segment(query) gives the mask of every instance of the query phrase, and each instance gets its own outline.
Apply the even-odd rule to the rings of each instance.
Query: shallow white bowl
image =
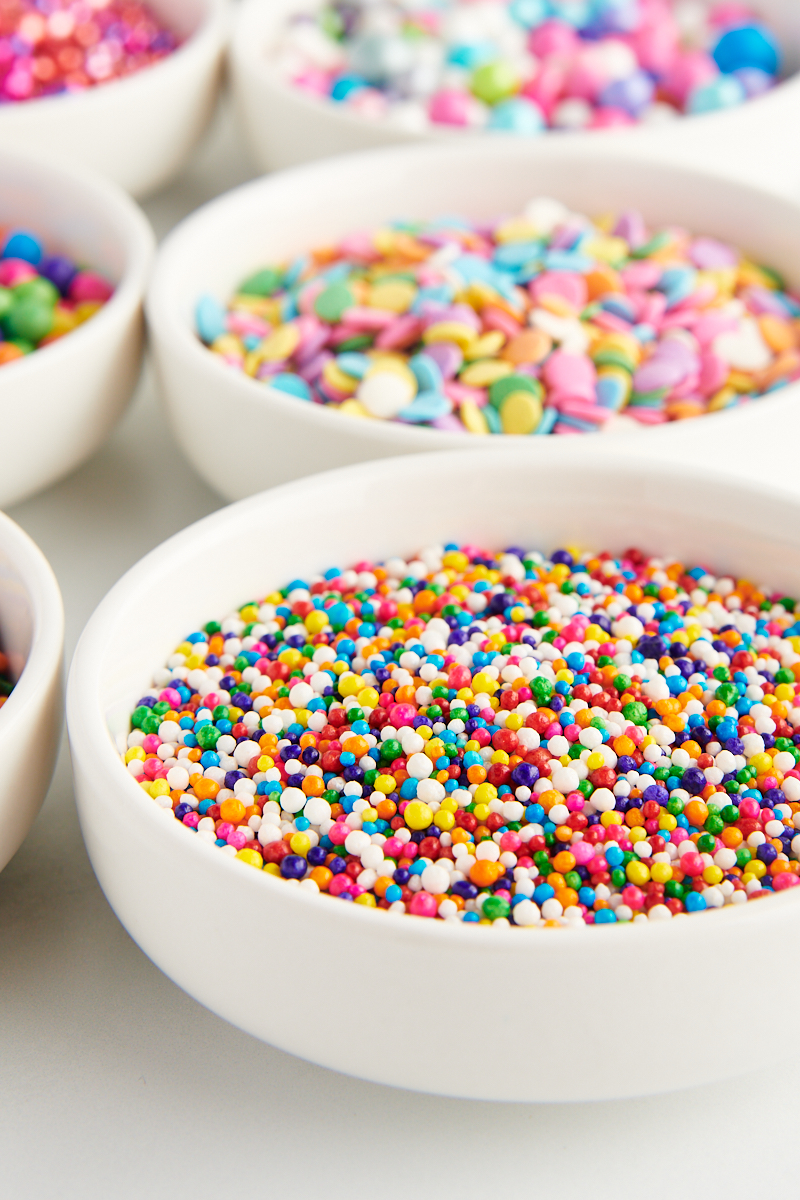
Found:
[[[210,119],[218,90],[221,61],[227,35],[227,0],[151,0],[152,8],[164,24],[186,41],[177,51],[154,65],[123,79],[70,95],[62,95],[0,106],[0,145],[20,149],[31,149],[59,157],[75,165],[92,168],[140,198],[158,189],[178,173]]]
[[[601,1099],[662,1091],[734,1076],[772,1051],[775,1032],[767,1021],[748,1022],[746,1048],[742,1043],[742,1015],[779,1002],[788,1013],[800,1002],[800,897],[792,893],[665,923],[548,931],[470,927],[370,910],[312,895],[224,856],[166,816],[125,770],[114,743],[129,730],[129,714],[152,677],[189,630],[294,577],[367,558],[382,559],[450,540],[551,549],[568,544],[620,552],[632,544],[766,582],[791,594],[800,591],[800,501],[775,488],[741,488],[727,476],[690,474],[626,455],[577,468],[566,446],[533,474],[529,456],[520,448],[411,457],[333,472],[258,495],[211,515],[164,543],[128,572],[95,611],[78,645],[68,681],[67,713],[79,814],[90,857],[104,892],[130,934],[161,969],[199,1001],[246,1031],[306,1059],[371,1080],[435,1093],[512,1101]],[[636,1032],[653,1012],[681,1015],[662,1046],[644,1045]]]
[[[0,225],[28,229],[43,240],[48,254],[63,253],[112,280],[116,288],[113,296],[93,318],[52,344],[0,367],[0,428],[5,452],[0,477],[0,506],[7,507],[51,484],[83,462],[102,444],[125,409],[140,372],[143,339],[142,300],[152,261],[154,240],[149,224],[134,202],[116,186],[86,173],[37,157],[0,149]]]
[[[6,865],[23,841],[40,808],[50,782],[59,745],[63,715],[62,690],[62,666],[64,619],[60,591],[50,566],[37,546],[10,518],[0,512],[0,648],[9,659],[11,677],[17,684],[0,711],[0,870]]]
[[[327,156],[380,146],[425,141],[442,142],[463,139],[464,131],[439,128],[419,134],[401,131],[386,121],[370,121],[347,111],[345,106],[312,98],[281,80],[269,55],[290,13],[315,11],[325,0],[243,0],[235,19],[230,50],[232,81],[244,131],[256,162],[267,171]],[[753,6],[778,34],[785,55],[787,78],[769,94],[728,111],[677,120],[664,127],[640,127],[567,136],[600,141],[608,148],[625,144],[643,156],[669,159],[691,165],[725,170],[730,176],[800,197],[800,157],[797,153],[797,115],[800,108],[800,78],[790,75],[800,67],[800,8],[795,0],[754,0]],[[518,136],[490,133],[490,138]]]
[[[639,162],[636,157],[589,140],[579,149],[568,139],[545,139],[533,145],[522,139],[471,139],[458,145],[395,147],[297,168],[241,186],[200,209],[171,233],[160,250],[147,300],[149,329],[164,400],[179,443],[198,474],[230,500],[329,467],[382,457],[475,444],[483,449],[520,443],[504,435],[477,437],[354,417],[291,397],[232,369],[203,345],[194,333],[194,307],[201,294],[211,292],[223,303],[251,271],[398,217],[432,217],[455,212],[480,220],[520,211],[534,195],[554,195],[579,211],[592,214],[638,206],[652,223],[683,224],[693,232],[716,235],[747,249],[756,258],[780,268],[795,285],[800,284],[800,205],[744,185],[737,185],[695,169]],[[744,408],[690,422],[636,429],[623,436],[637,445],[703,461],[723,448],[728,461],[747,474],[763,467],[772,471],[800,425],[800,386],[794,385]],[[524,439],[532,463],[546,463],[560,436]],[[570,438],[571,445],[589,441],[595,454],[606,453],[618,434]],[[221,442],[235,449],[234,455],[221,453]]]

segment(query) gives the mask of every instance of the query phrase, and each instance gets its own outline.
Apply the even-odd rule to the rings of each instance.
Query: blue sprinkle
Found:
[[[42,243],[34,235],[22,230],[12,232],[5,241],[0,258],[12,258],[25,261],[35,266],[41,261],[43,253]]]
[[[224,308],[213,296],[206,294],[199,299],[195,308],[195,322],[198,335],[205,344],[210,344],[225,333],[226,312]]]
[[[432,391],[425,391],[419,393],[411,404],[398,413],[398,419],[413,424],[432,421],[436,419],[451,414],[452,406],[448,398],[438,392]]]

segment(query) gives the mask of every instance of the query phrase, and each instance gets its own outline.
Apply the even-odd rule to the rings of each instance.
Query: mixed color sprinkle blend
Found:
[[[447,127],[536,134],[546,129],[574,130],[619,127],[641,122],[661,124],[683,114],[698,114],[729,108],[766,91],[774,84],[780,70],[780,52],[774,35],[746,6],[738,3],[705,4],[687,0],[429,0],[337,0],[312,15],[296,15],[287,24],[270,56],[282,78],[290,85],[353,114],[414,132]]]
[[[548,558],[513,547],[499,553],[451,545],[428,548],[409,561],[365,562],[302,580],[188,634],[134,711],[123,761],[161,809],[220,852],[317,894],[422,917],[522,926],[661,920],[759,898],[800,883],[800,632],[793,599],[761,590],[754,584],[628,550],[620,559],[559,549]]]
[[[9,671],[9,661],[7,655],[0,650],[0,709],[4,704],[13,690],[14,684]]]
[[[173,33],[163,27],[149,7],[134,0],[0,0],[0,104],[20,102],[61,93],[74,93],[129,75],[158,61],[175,50],[180,43]]]
[[[113,294],[113,287],[106,279],[92,271],[81,268],[73,260],[62,255],[47,255],[40,239],[27,231],[19,229],[5,230],[0,226],[0,366],[10,363],[64,336],[92,317]]]
[[[208,294],[195,306],[198,336],[229,365],[276,389],[347,414],[473,434],[578,434],[689,418],[741,405],[800,376],[800,303],[773,270],[750,261],[739,249],[676,227],[650,229],[634,210],[593,221],[544,196],[530,202],[522,215],[481,225],[454,218],[404,223],[356,234],[283,265],[267,266],[243,281],[226,307]]]

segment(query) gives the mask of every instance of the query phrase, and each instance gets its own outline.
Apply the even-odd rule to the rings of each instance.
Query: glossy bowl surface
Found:
[[[64,620],[60,590],[50,567],[37,545],[8,517],[0,512],[0,647],[9,660],[9,668],[16,685],[0,711],[0,871],[20,847],[41,806],[52,776],[59,745],[63,719],[62,668]]]
[[[411,146],[372,151],[294,169],[248,183],[209,203],[181,223],[162,245],[148,294],[147,311],[152,345],[164,401],[179,443],[198,474],[230,500],[334,466],[426,450],[519,444],[518,438],[472,436],[344,415],[322,406],[305,403],[244,376],[207,350],[194,334],[194,309],[199,296],[209,292],[225,303],[241,280],[258,268],[332,242],[353,230],[377,228],[387,220],[457,213],[482,220],[520,211],[536,195],[554,195],[578,211],[594,215],[635,206],[653,223],[677,224],[736,243],[759,261],[779,267],[791,283],[800,286],[800,204],[693,168],[644,163],[631,153],[610,152],[602,142],[588,140],[581,149],[568,139],[545,139],[533,145],[522,139],[496,141],[484,138],[456,144]],[[694,421],[569,439],[573,445],[589,441],[594,455],[605,455],[621,438],[647,451],[701,464],[723,458],[745,475],[770,474],[782,463],[791,466],[792,439],[800,426],[800,386],[793,385],[751,405]],[[533,465],[547,462],[560,437],[524,438]],[[236,449],[233,461],[220,454],[219,430]]]
[[[791,891],[760,901],[649,925],[611,925],[570,930],[470,927],[387,913],[312,895],[218,853],[165,814],[124,769],[114,740],[127,737],[130,712],[157,670],[190,629],[297,576],[455,540],[498,548],[517,544],[550,551],[567,543],[619,552],[633,545],[767,583],[791,595],[800,592],[800,500],[778,487],[748,487],[711,471],[697,474],[625,454],[579,467],[565,446],[536,470],[520,448],[414,456],[337,471],[272,490],[219,511],[171,538],[128,572],[94,612],[77,648],[68,684],[68,722],[80,822],[98,880],[120,920],[152,961],[201,1003],[254,1036],[321,1065],[387,1084],[455,1096],[513,1101],[587,1100],[651,1093],[732,1077],[774,1053],[774,1026],[742,1014],[793,1010],[800,1001],[800,896]],[[659,1013],[655,1038],[643,1034]]]
[[[116,289],[113,296],[90,320],[52,344],[0,367],[0,428],[5,452],[0,477],[0,506],[7,507],[43,489],[76,468],[100,447],[124,412],[140,372],[143,341],[142,302],[154,251],[154,236],[142,212],[120,188],[93,175],[24,153],[0,149],[0,227],[25,227],[42,239],[48,254],[63,253],[112,280]]]
[[[254,158],[264,170],[273,170],[323,157],[386,145],[431,141],[441,144],[464,139],[464,131],[439,128],[421,134],[406,132],[385,121],[370,121],[347,111],[346,106],[317,100],[281,80],[267,53],[275,44],[289,14],[315,11],[325,0],[244,0],[237,10],[231,38],[230,55],[233,86],[243,127]],[[673,161],[706,169],[719,169],[739,181],[756,183],[800,199],[800,137],[797,120],[800,88],[800,8],[795,0],[753,0],[752,6],[779,36],[785,59],[785,79],[770,93],[733,109],[697,117],[683,118],[658,127],[641,125],[622,130],[543,136],[593,142],[597,138],[606,150],[623,147],[643,158]],[[508,140],[519,136],[493,133],[486,136]]]

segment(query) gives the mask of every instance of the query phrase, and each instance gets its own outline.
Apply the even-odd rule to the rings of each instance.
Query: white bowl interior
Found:
[[[0,650],[7,656],[9,663],[9,675],[15,683],[20,679],[31,650],[34,631],[34,613],[31,598],[17,562],[9,552],[9,547],[0,546]]]
[[[40,161],[10,157],[0,152],[0,227],[25,229],[41,239],[46,255],[65,254],[87,269],[99,272],[116,285],[121,281],[131,257],[130,238],[126,239],[121,230],[118,209],[87,186],[85,177],[54,174]]]
[[[202,26],[208,12],[208,6],[205,0],[151,0],[151,7],[165,27],[177,35],[183,43],[195,35]]]

